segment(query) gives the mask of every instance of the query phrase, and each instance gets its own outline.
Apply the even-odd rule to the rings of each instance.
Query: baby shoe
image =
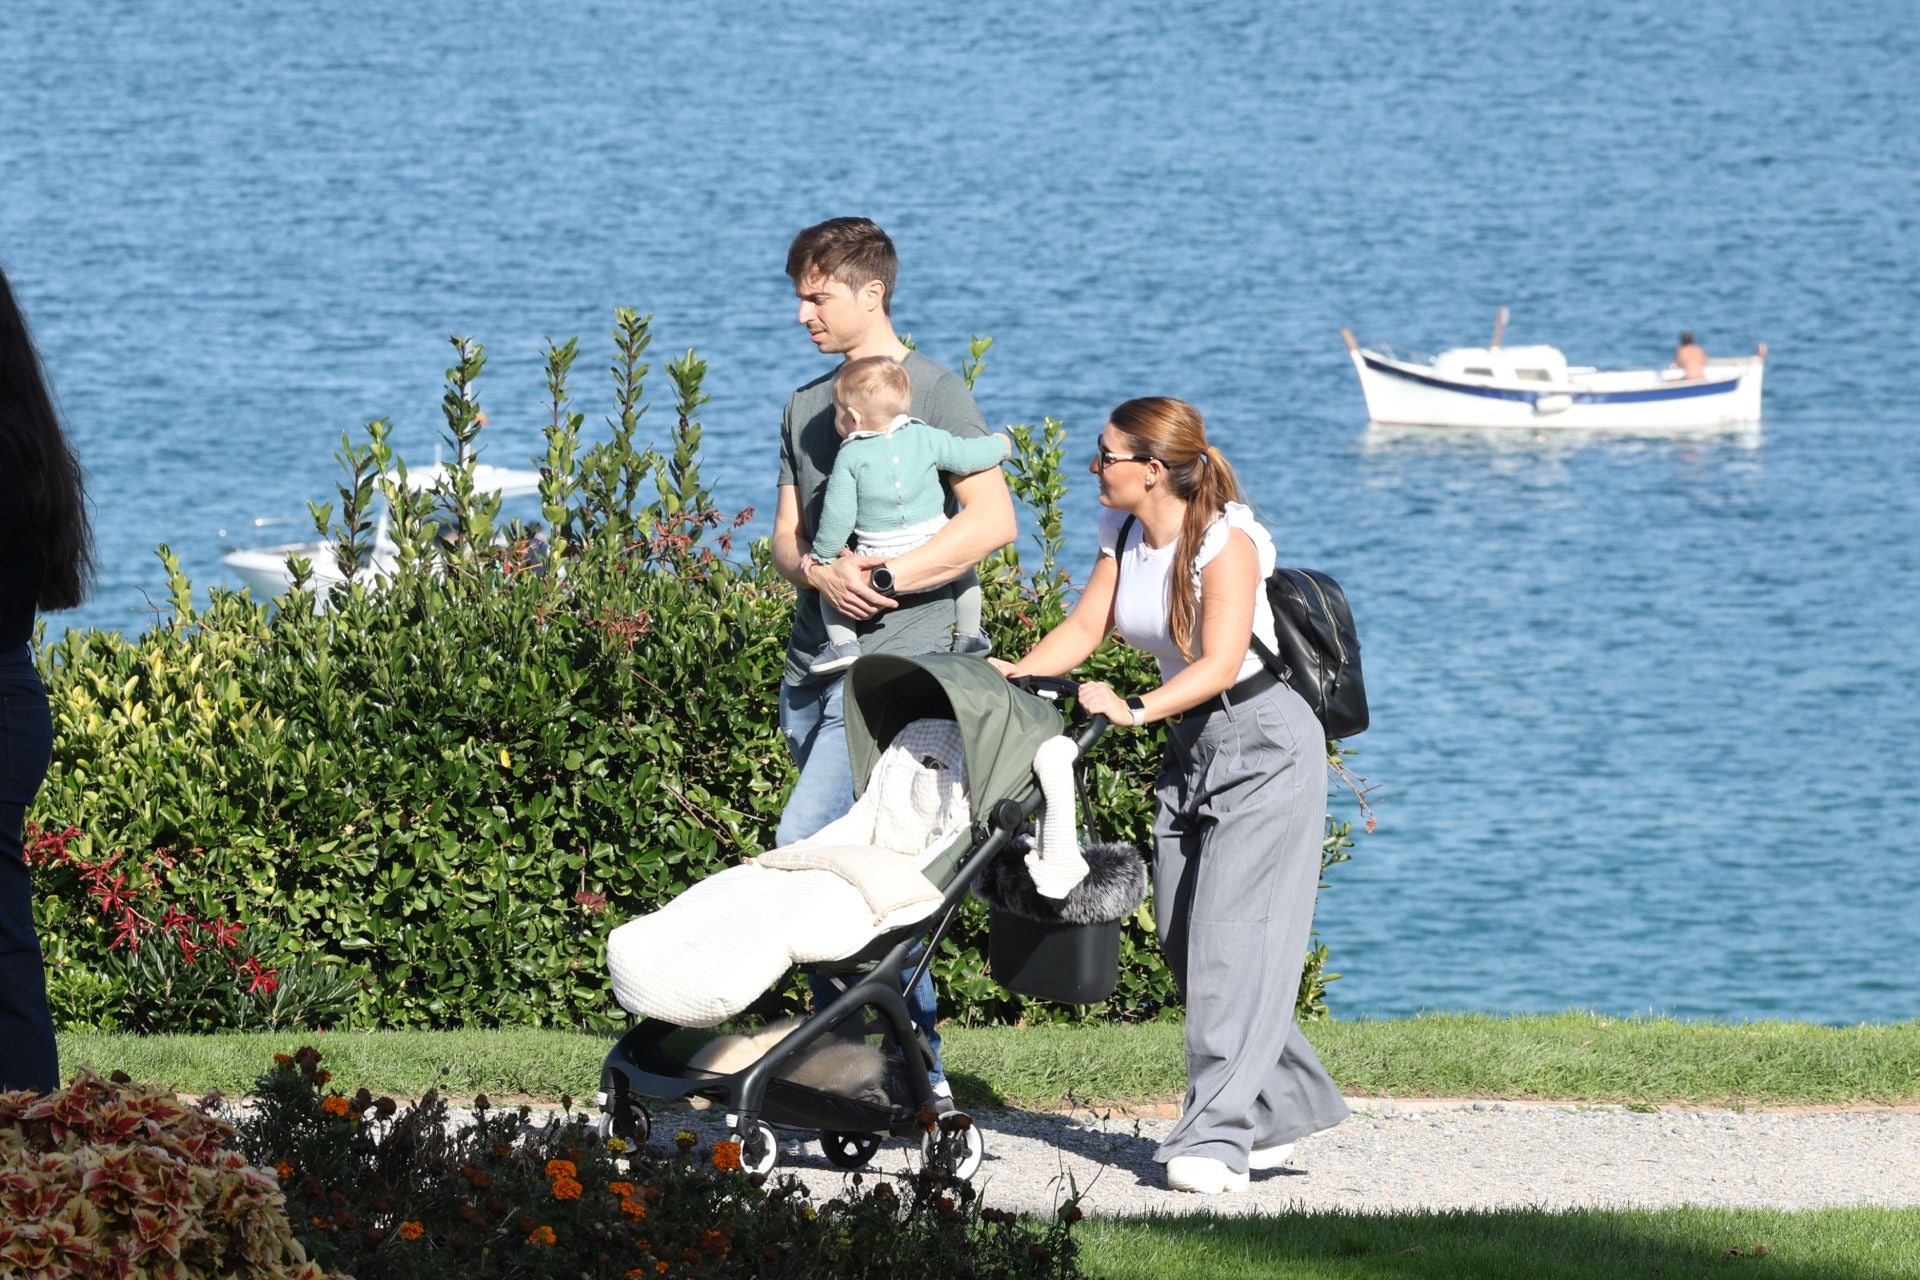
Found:
[[[847,642],[839,644],[829,644],[808,668],[813,675],[824,675],[842,671],[854,664],[862,655],[858,642]]]
[[[983,633],[956,633],[951,649],[954,654],[984,657],[991,653],[991,642]]]
[[[1236,1173],[1219,1160],[1201,1156],[1183,1156],[1170,1159],[1166,1165],[1166,1175],[1169,1188],[1177,1191],[1205,1194],[1217,1194],[1246,1190],[1250,1178],[1246,1172]]]

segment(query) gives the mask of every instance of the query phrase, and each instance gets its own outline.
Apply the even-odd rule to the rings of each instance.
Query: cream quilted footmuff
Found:
[[[715,1025],[741,1012],[796,964],[821,963],[856,954],[883,932],[927,918],[943,894],[920,870],[946,849],[970,824],[962,738],[955,722],[922,718],[903,727],[877,761],[868,785],[850,812],[806,839],[705,878],[659,910],[617,927],[608,938],[608,962],[617,1001],[630,1013],[697,1028]]]

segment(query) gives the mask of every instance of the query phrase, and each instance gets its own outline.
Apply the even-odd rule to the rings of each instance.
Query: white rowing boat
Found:
[[[1560,349],[1545,345],[1501,346],[1498,326],[1492,347],[1451,349],[1424,361],[1361,345],[1347,329],[1341,331],[1359,376],[1370,419],[1380,424],[1435,427],[1612,430],[1655,432],[1720,428],[1759,422],[1766,349],[1763,343],[1753,356],[1709,360],[1703,377],[1688,379],[1677,367],[1604,371],[1594,367],[1570,366]]]

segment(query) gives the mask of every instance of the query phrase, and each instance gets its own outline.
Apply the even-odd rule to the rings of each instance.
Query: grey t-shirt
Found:
[[[825,488],[841,441],[833,422],[832,371],[794,391],[783,414],[779,485],[794,485],[800,508],[800,533],[810,543],[818,525]],[[952,585],[900,598],[898,607],[859,624],[862,652],[912,655],[949,650],[955,621]],[[902,362],[912,381],[911,416],[963,438],[988,435],[988,428],[963,379],[950,369],[914,350]],[[808,667],[827,640],[816,591],[802,588],[798,595],[783,677],[791,685],[839,678],[811,676]],[[955,509],[949,493],[948,514]]]

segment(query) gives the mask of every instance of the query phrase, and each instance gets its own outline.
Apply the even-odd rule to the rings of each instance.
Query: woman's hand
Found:
[[[1124,699],[1103,682],[1084,682],[1079,685],[1077,696],[1079,707],[1088,714],[1105,716],[1112,724],[1129,727],[1132,723],[1132,710]]]
[[[1016,664],[997,657],[990,656],[986,659],[992,667],[1006,678],[1011,679],[1015,677],[1017,673]]]

